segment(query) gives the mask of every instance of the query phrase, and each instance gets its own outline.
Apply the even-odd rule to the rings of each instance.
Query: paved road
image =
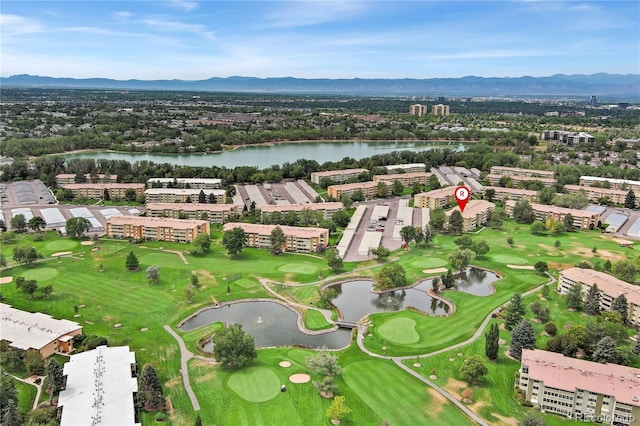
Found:
[[[194,354],[187,349],[185,344],[178,334],[173,331],[169,325],[163,325],[164,329],[176,339],[178,343],[180,348],[181,358],[181,372],[185,389],[191,401],[191,403],[195,411],[200,411],[200,406],[196,396],[192,389],[190,382],[188,368],[188,363],[189,359],[193,358]]]

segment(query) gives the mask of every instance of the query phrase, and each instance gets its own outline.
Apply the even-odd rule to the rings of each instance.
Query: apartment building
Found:
[[[407,164],[403,164],[389,165],[385,166],[388,174],[397,174],[401,172],[409,173],[413,173],[426,172],[426,165],[423,163],[411,163]]]
[[[591,187],[604,187],[606,186],[612,189],[627,191],[633,190],[637,198],[640,198],[640,181],[637,181],[622,179],[607,178],[590,176],[581,176],[579,182],[580,186]]]
[[[504,176],[510,177],[514,186],[518,186],[521,182],[538,181],[542,182],[546,186],[556,185],[557,181],[554,177],[554,171],[549,171],[499,166],[492,166],[487,177],[492,186],[496,186]]]
[[[269,216],[275,212],[285,214],[289,212],[295,212],[298,216],[306,209],[322,212],[325,219],[331,219],[334,213],[345,208],[342,202],[328,202],[324,203],[289,204],[264,205],[260,207],[263,216]]]
[[[170,187],[175,188],[202,189],[217,189],[221,187],[222,180],[215,178],[163,178],[155,177],[147,180],[147,186],[150,188],[157,188],[159,187],[166,188]]]
[[[81,183],[75,184],[66,184],[62,186],[64,189],[69,190],[76,196],[80,196],[90,199],[105,199],[105,192],[108,192],[107,197],[111,199],[124,199],[128,192],[134,191],[136,197],[145,193],[145,184],[137,183]]]
[[[441,116],[448,116],[450,113],[450,108],[448,105],[438,104],[433,106],[432,107],[432,115]]]
[[[226,204],[226,191],[219,189],[192,189],[184,188],[150,188],[143,192],[146,194],[146,201],[152,203],[198,203],[199,201],[200,193],[203,192],[208,203],[211,196],[215,197],[216,204]]]
[[[621,205],[624,204],[627,192],[622,190],[598,187],[592,187],[576,185],[565,185],[564,190],[569,193],[574,194],[582,192],[591,201],[597,202],[601,199],[608,198],[613,204],[617,204]]]
[[[512,175],[507,177],[509,177],[514,187],[518,187],[521,183],[534,181],[538,181],[542,183],[545,187],[550,187],[556,184],[557,180],[554,178],[547,178],[528,176]],[[488,174],[486,178],[493,186],[499,185],[500,181],[505,175],[495,174]]]
[[[329,171],[311,172],[311,182],[319,185],[323,178],[327,178],[336,183],[344,182],[351,178],[356,178],[362,173],[369,172],[369,169],[359,168],[354,169],[336,170]]]
[[[640,287],[628,283],[606,273],[588,269],[584,269],[573,267],[560,272],[558,283],[558,290],[562,295],[566,295],[570,288],[577,283],[581,284],[585,297],[589,288],[596,284],[601,293],[600,308],[608,311],[612,309],[613,300],[624,293],[627,300],[629,308],[627,316],[629,322],[634,325],[640,326]]]
[[[96,183],[117,183],[117,175],[108,175],[102,174],[92,175],[88,173],[84,175],[84,182]],[[56,182],[57,186],[61,187],[66,184],[83,183],[83,182],[76,182],[76,174],[57,174],[56,177]]]
[[[573,227],[581,229],[591,229],[595,228],[600,220],[600,213],[590,211],[566,208],[555,206],[530,203],[537,220],[544,222],[550,218],[556,221],[561,222],[568,213],[574,218]],[[507,200],[505,203],[505,210],[508,216],[512,216],[514,207],[517,201],[512,200]]]
[[[336,185],[332,185],[327,188],[327,193],[328,197],[332,197],[334,199],[338,199],[344,194],[351,195],[357,191],[361,189],[366,199],[371,198],[377,196],[378,184],[372,181],[368,181],[366,182],[361,182],[348,184]],[[391,188],[388,187],[387,186],[387,194]]]
[[[474,230],[478,227],[483,226],[487,221],[489,213],[495,210],[495,204],[485,200],[470,200],[465,207],[465,209],[461,213],[463,220],[463,232],[470,232]],[[447,218],[455,211],[460,211],[460,208],[457,206],[446,213]]]
[[[431,209],[440,208],[447,208],[455,202],[454,192],[456,187],[450,186],[423,193],[416,194],[414,197],[414,207],[421,208],[427,208]]]
[[[555,130],[547,130],[542,132],[540,136],[541,140],[551,141],[555,141],[571,146],[587,143],[591,143],[595,142],[595,138],[591,135],[587,133],[583,132],[578,132]]]
[[[119,238],[141,240],[168,241],[174,242],[187,243],[192,243],[200,233],[210,233],[210,225],[208,221],[198,220],[186,220],[150,217],[124,216],[112,216],[107,220],[106,235],[112,238]]]
[[[189,219],[206,220],[212,223],[224,223],[230,220],[234,220],[239,213],[238,206],[234,204],[197,204],[189,203],[147,203],[146,206],[148,215],[152,217],[161,217],[179,219]]]
[[[415,181],[422,185],[426,185],[428,183],[429,179],[432,174],[425,172],[408,172],[406,173],[393,174],[381,175],[377,175],[373,176],[373,182],[377,184],[377,183],[382,182],[390,186],[394,184],[395,180],[401,182],[403,186],[407,187],[412,185]]]
[[[605,364],[567,357],[559,353],[540,350],[523,349],[521,363],[517,382],[518,389],[523,393],[525,400],[540,408],[542,412],[554,413],[579,421],[623,425],[640,425],[640,369],[614,364]]]
[[[494,199],[504,201],[509,200],[513,200],[517,201],[521,199],[525,199],[530,203],[534,203],[538,201],[538,191],[522,189],[514,188],[507,188],[495,186],[485,186],[484,189],[485,191],[490,189],[495,191]]]
[[[413,104],[415,105],[410,105],[409,110],[409,114],[411,115],[422,116],[426,115],[427,111],[427,109],[426,105],[418,104]]]
[[[298,227],[279,225],[269,225],[242,223],[230,223],[224,225],[223,229],[225,232],[238,227],[242,228],[246,234],[246,246],[256,248],[267,249],[271,248],[270,234],[277,227],[281,228],[286,238],[283,250],[293,252],[318,252],[323,250],[328,245],[329,237],[329,230],[324,228],[302,227]]]

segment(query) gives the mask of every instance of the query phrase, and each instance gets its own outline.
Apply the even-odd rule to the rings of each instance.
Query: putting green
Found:
[[[491,256],[493,260],[497,262],[507,264],[522,265],[526,265],[529,263],[526,259],[514,256],[503,254],[497,254],[492,256]]]
[[[448,262],[444,260],[437,258],[422,258],[412,262],[411,265],[418,268],[426,269],[430,269],[445,266]]]
[[[53,252],[66,251],[76,248],[78,246],[78,242],[71,240],[62,239],[58,240],[52,241],[46,244],[46,249]]]
[[[264,367],[249,367],[236,372],[228,379],[227,385],[242,398],[250,402],[263,402],[268,401],[276,397],[280,392],[280,381],[275,373],[271,369]]]
[[[49,267],[45,267],[41,268],[37,268],[25,270],[21,275],[26,279],[33,279],[39,281],[43,281],[51,279],[58,275],[57,269]]]
[[[418,342],[420,338],[419,334],[415,330],[416,323],[413,319],[398,317],[385,322],[377,328],[377,331],[381,337],[390,342],[402,345],[405,344],[409,344]]]
[[[280,266],[278,269],[279,271],[287,273],[313,274],[319,272],[319,267],[313,264],[305,263],[290,263]]]

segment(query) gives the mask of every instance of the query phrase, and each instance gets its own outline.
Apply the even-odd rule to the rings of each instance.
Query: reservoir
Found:
[[[131,163],[142,161],[150,161],[156,163],[169,163],[177,166],[210,167],[214,166],[232,168],[240,166],[253,166],[262,168],[294,162],[301,159],[315,160],[320,164],[330,161],[338,161],[348,157],[356,160],[376,155],[385,154],[395,151],[407,151],[418,152],[436,149],[449,149],[455,151],[465,151],[465,144],[459,142],[407,141],[354,142],[299,142],[277,143],[269,145],[253,145],[241,146],[233,150],[204,154],[165,154],[95,151],[69,154],[64,155],[65,159],[81,158],[115,160],[124,160]]]

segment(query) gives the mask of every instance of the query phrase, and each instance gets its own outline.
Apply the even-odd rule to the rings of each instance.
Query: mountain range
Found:
[[[619,100],[640,100],[640,74],[630,74],[624,75],[599,73],[590,75],[570,75],[558,74],[546,77],[532,77],[528,76],[512,78],[466,76],[458,78],[400,79],[312,79],[288,77],[263,78],[234,76],[224,78],[218,77],[202,80],[118,80],[102,78],[59,78],[24,74],[7,77],[0,77],[0,87],[71,88],[88,89],[198,91],[297,94],[352,95],[371,96],[485,96],[508,97],[571,97],[583,99],[595,96]]]

